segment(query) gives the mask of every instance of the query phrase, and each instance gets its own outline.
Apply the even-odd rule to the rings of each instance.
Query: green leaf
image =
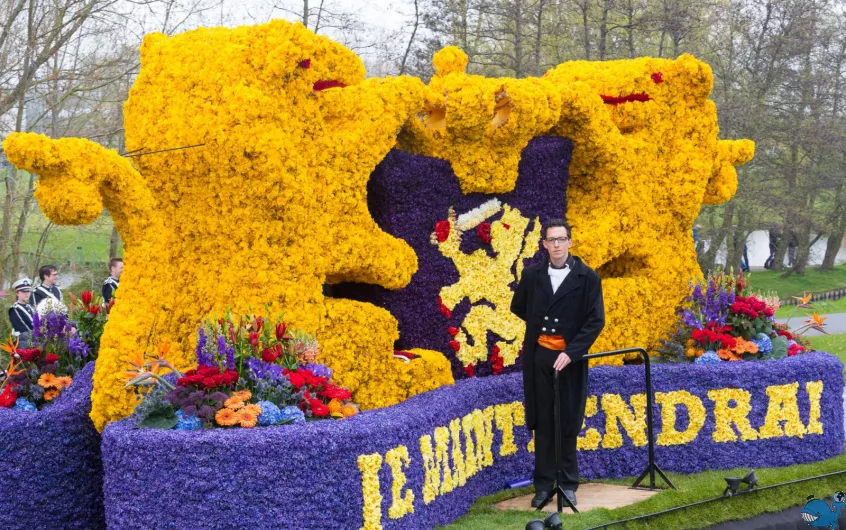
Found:
[[[157,409],[148,414],[138,426],[140,428],[172,429],[178,422],[178,417],[176,416],[172,406],[169,405],[163,408]]]
[[[772,340],[772,344],[773,348],[772,352],[768,356],[769,358],[778,359],[783,358],[787,356],[788,348],[788,341],[785,336],[780,336]]]

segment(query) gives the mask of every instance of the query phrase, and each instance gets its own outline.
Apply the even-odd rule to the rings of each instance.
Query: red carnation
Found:
[[[435,231],[438,242],[444,242],[449,237],[450,229],[450,222],[446,220],[442,220],[435,223]]]
[[[9,408],[13,407],[16,401],[17,397],[17,393],[12,390],[12,385],[7,385],[2,394],[0,394],[0,407]]]
[[[450,341],[449,342],[449,346],[456,352],[458,352],[459,351],[461,346],[459,342],[454,340]]]
[[[288,378],[290,383],[299,391],[305,384],[305,378],[300,374],[296,372],[286,371],[286,374]]]
[[[661,72],[656,72],[651,75],[651,77],[652,81],[657,84],[659,84],[663,83],[663,77]]]
[[[315,417],[324,417],[329,415],[329,409],[321,401],[316,399],[311,399],[309,403],[311,407],[312,413]]]
[[[438,297],[438,302],[440,310],[443,316],[448,319],[451,318],[451,310],[443,304],[442,299],[441,297]]]
[[[20,356],[21,360],[28,362],[33,362],[37,360],[41,353],[41,350],[37,348],[31,348],[29,349],[17,350],[17,354]]]
[[[458,328],[450,326],[450,327],[447,328],[447,332],[452,336],[454,337],[455,336],[459,333],[460,330]]]
[[[216,380],[212,377],[207,377],[202,380],[202,385],[208,389],[210,389],[215,387],[219,385],[218,384]]]
[[[59,356],[51,353],[46,356],[45,361],[48,363],[53,363],[58,361],[59,360]]]
[[[298,67],[306,69],[310,69],[311,63],[310,59],[304,59],[298,63]]]
[[[87,306],[90,305],[93,299],[93,295],[92,291],[88,290],[81,292],[81,299],[83,303]]]
[[[491,243],[492,239],[491,232],[491,224],[487,222],[483,222],[478,225],[476,231],[478,236],[483,242],[487,244]]]

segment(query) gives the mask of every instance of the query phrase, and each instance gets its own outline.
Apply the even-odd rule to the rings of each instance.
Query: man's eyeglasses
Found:
[[[560,237],[556,238],[546,238],[545,241],[554,246],[558,244],[562,244],[562,245],[567,242],[570,238],[568,237]]]

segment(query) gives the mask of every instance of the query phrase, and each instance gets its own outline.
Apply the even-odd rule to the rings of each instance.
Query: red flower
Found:
[[[256,328],[255,330],[256,332],[260,332],[262,328],[264,321],[264,319],[260,316],[256,316],[255,319]]]
[[[288,378],[290,383],[299,391],[305,384],[305,379],[300,373],[294,372],[285,369],[285,373]]]
[[[271,363],[275,363],[277,356],[273,349],[267,348],[263,350],[261,358],[264,362]]]
[[[805,348],[797,344],[794,344],[788,347],[788,356],[794,356],[800,353],[801,353],[805,352]]]
[[[330,385],[325,389],[317,394],[320,396],[329,399],[337,399],[343,401],[348,400],[351,396],[351,392],[347,389]]]
[[[214,377],[207,377],[202,380],[202,382],[203,386],[210,389],[211,388],[218,386],[218,382],[216,381]]]
[[[45,361],[48,363],[53,363],[58,361],[59,360],[59,356],[51,353],[46,356]]]
[[[454,340],[450,341],[449,342],[449,346],[456,352],[458,352],[459,351],[461,346],[459,342]]]
[[[290,336],[286,336],[286,331],[287,327],[284,322],[281,322],[276,325],[275,331],[275,335],[278,340],[288,339],[292,338]]]
[[[252,347],[256,348],[259,342],[259,334],[256,332],[252,332],[252,330],[249,334],[249,343]]]
[[[661,72],[656,72],[651,75],[651,78],[655,84],[660,84],[663,82],[663,77]]]
[[[471,364],[463,368],[467,376],[472,378],[473,376],[474,378],[474,366],[475,365]]]
[[[451,310],[443,304],[442,299],[441,297],[438,297],[438,302],[440,310],[443,316],[448,319],[451,318]]]
[[[781,329],[777,331],[778,336],[783,336],[787,338],[787,340],[792,340],[794,339],[793,334],[786,330]]]
[[[106,308],[106,312],[109,314],[115,303],[115,298],[112,298],[109,302]]]
[[[510,229],[510,225],[505,223],[502,223],[502,226],[506,229]]]
[[[435,227],[435,231],[438,242],[444,242],[448,238],[450,231],[450,222],[446,220],[436,221]]]
[[[88,290],[81,292],[81,299],[83,303],[87,306],[90,305],[93,299],[93,295],[92,291]]]
[[[298,63],[298,67],[306,69],[310,68],[311,63],[310,59],[307,59],[303,60]]]
[[[774,316],[774,312],[771,308],[767,307],[764,310],[764,312],[765,316],[770,317]]]
[[[500,351],[500,348],[496,345],[494,345],[492,349],[492,354],[495,355],[499,355]]]
[[[2,394],[0,394],[0,407],[9,408],[13,407],[16,401],[17,397],[17,393],[12,390],[12,385],[7,385]]]
[[[28,362],[34,362],[39,358],[41,354],[41,350],[37,348],[31,348],[29,349],[17,350],[18,355],[20,356],[21,360]]]
[[[87,311],[95,316],[98,315],[101,309],[101,306],[97,305],[91,305],[87,307]]]
[[[487,222],[483,222],[478,225],[476,230],[477,234],[482,241],[487,244],[491,243],[492,239],[491,232],[491,224]]]
[[[311,399],[309,403],[311,407],[312,413],[315,417],[324,417],[329,415],[329,409],[321,401],[316,399]]]
[[[458,328],[450,326],[450,327],[447,328],[447,332],[452,336],[454,337],[455,336],[459,333],[460,330]]]

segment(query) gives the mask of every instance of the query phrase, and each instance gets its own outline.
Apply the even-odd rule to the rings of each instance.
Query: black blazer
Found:
[[[539,264],[525,268],[512,300],[511,311],[526,322],[526,330],[522,363],[524,386],[524,401],[527,429],[534,430],[536,423],[534,376],[533,366],[538,337],[543,333],[563,336],[567,345],[565,350],[574,363],[582,361],[604,327],[605,317],[600,276],[579,258],[571,255],[568,259],[571,271],[554,294],[548,271],[548,259]]]

